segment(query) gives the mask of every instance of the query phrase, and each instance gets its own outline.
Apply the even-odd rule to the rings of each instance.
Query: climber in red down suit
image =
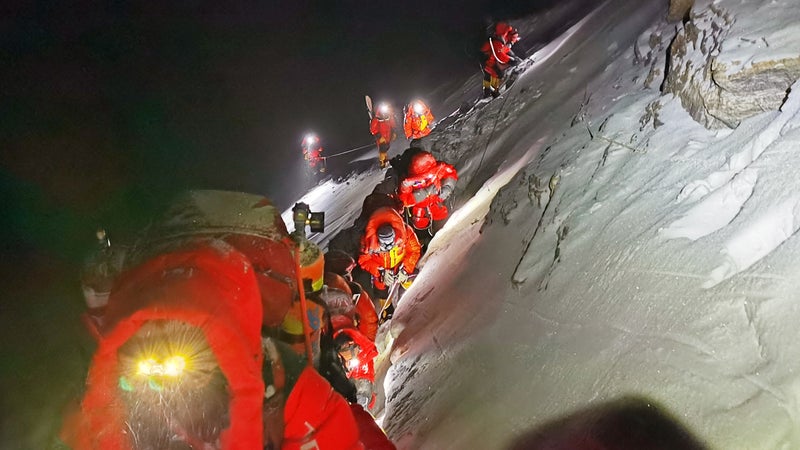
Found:
[[[406,208],[410,208],[411,222],[414,228],[421,230],[430,229],[432,234],[441,229],[449,214],[448,209],[444,202],[452,194],[458,177],[455,168],[450,164],[436,160],[430,152],[424,151],[415,154],[411,159],[408,169],[408,175],[400,182],[399,191],[399,197]]]

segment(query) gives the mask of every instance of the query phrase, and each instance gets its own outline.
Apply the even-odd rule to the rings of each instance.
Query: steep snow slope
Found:
[[[800,267],[796,234],[800,224],[800,152],[800,86],[793,85],[779,111],[768,111],[743,120],[735,130],[708,130],[693,120],[675,96],[660,94],[669,43],[676,34],[676,26],[665,24],[666,1],[609,0],[531,58],[531,65],[506,94],[484,106],[440,124],[433,139],[434,154],[457,165],[461,178],[456,193],[459,208],[432,242],[419,277],[403,298],[394,319],[382,329],[386,401],[381,417],[384,427],[401,448],[505,448],[520,435],[590,408],[633,395],[649,408],[668,414],[713,449],[799,448],[800,349],[792,335],[800,318]],[[745,9],[736,0],[698,1],[695,8],[717,8],[743,30],[762,29],[786,37],[798,18],[769,13],[790,3],[764,0]],[[800,56],[797,36],[784,48],[772,52]],[[341,212],[350,224],[360,204]],[[366,196],[372,184],[352,185]],[[743,45],[728,45],[741,55]]]

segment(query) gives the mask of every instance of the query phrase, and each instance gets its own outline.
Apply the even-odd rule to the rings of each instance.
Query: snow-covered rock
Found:
[[[686,17],[694,3],[694,0],[671,0],[670,2],[668,14],[668,21],[675,22],[683,19]]]
[[[744,2],[729,0],[703,0],[697,2],[691,10],[689,21],[681,25],[670,47],[670,58],[664,91],[678,96],[683,106],[696,121],[711,129],[726,127],[735,128],[743,119],[765,111],[777,110],[786,99],[788,89],[800,76],[800,9],[795,1],[764,0]],[[769,27],[776,17],[795,24],[777,31]],[[756,16],[764,21],[740,20]]]

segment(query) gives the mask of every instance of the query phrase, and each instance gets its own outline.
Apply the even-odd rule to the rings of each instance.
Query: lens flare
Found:
[[[156,361],[151,358],[149,358],[140,361],[137,366],[137,375],[141,375],[148,376],[153,374],[155,366],[157,365]]]
[[[135,449],[176,448],[176,440],[185,443],[186,435],[193,441],[209,443],[212,447],[218,441],[221,431],[229,426],[229,407],[230,395],[227,383],[214,354],[207,342],[202,329],[182,322],[174,321],[150,321],[141,327],[118,351],[119,363],[118,369],[120,396],[132,444]]]
[[[181,375],[186,366],[186,362],[184,356],[176,355],[169,358],[164,362],[163,367],[163,374],[172,377],[177,377]]]

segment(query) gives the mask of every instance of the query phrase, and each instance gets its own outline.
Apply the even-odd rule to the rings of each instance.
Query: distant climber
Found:
[[[483,69],[483,97],[486,98],[490,96],[495,97],[500,96],[500,87],[505,76],[506,70],[510,67],[517,65],[523,61],[511,50],[512,45],[520,39],[518,31],[507,23],[501,21],[496,24],[492,34],[482,46],[481,51],[485,59],[482,65]]]
[[[324,173],[326,170],[325,163],[325,159],[322,155],[323,149],[319,137],[313,133],[309,133],[303,138],[302,145],[302,150],[304,159],[307,163],[308,171],[312,174]]]
[[[417,99],[412,101],[405,107],[404,122],[404,131],[406,136],[413,144],[430,134],[435,119],[429,107],[421,100]]]
[[[374,113],[370,122],[370,133],[375,136],[379,154],[379,163],[381,168],[385,168],[388,161],[388,152],[392,141],[396,138],[394,113],[389,103],[380,103]]]

